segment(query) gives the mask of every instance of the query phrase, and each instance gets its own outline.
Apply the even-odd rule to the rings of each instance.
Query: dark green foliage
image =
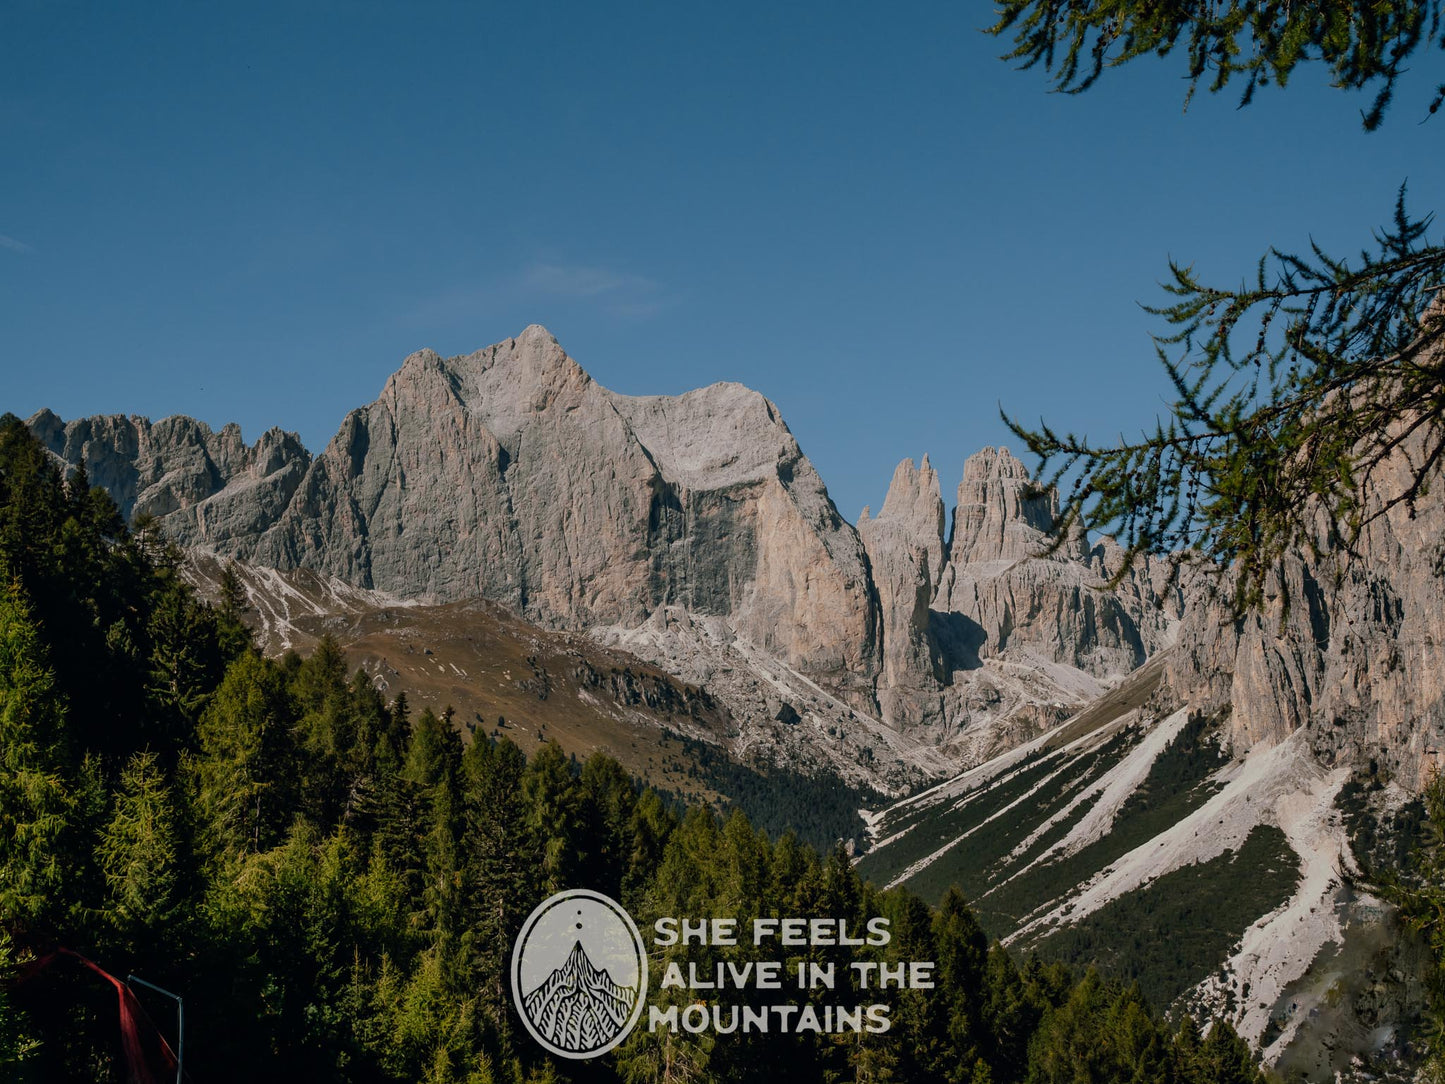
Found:
[[[1194,716],[1155,759],[1144,782],[1119,810],[1107,835],[1067,856],[1044,858],[1047,853],[1090,808],[1086,798],[1065,816],[1064,811],[1135,747],[1143,732],[1129,727],[1092,752],[1080,755],[1056,751],[1025,759],[987,785],[957,801],[917,807],[884,823],[884,835],[912,828],[907,836],[863,857],[858,868],[865,876],[887,881],[919,859],[952,842],[947,852],[908,879],[907,886],[927,899],[938,899],[954,884],[965,890],[987,932],[999,938],[1013,933],[1027,913],[1069,891],[1202,805],[1216,789],[1209,779],[1227,760],[1215,738],[1214,722]],[[1054,815],[1061,819],[1026,848],[1021,846],[1031,833]]]
[[[1188,1075],[1207,1043],[1184,1044],[1128,990],[1092,977],[1079,986],[1060,966],[1016,965],[987,939],[957,891],[934,907],[907,891],[880,892],[857,875],[841,845],[819,853],[790,833],[773,840],[736,809],[724,820],[698,807],[678,813],[602,755],[579,763],[547,743],[529,761],[509,741],[463,740],[449,715],[385,704],[363,674],[349,675],[335,644],[324,640],[309,659],[265,660],[238,630],[241,602],[233,586],[218,612],[194,601],[165,550],[136,540],[88,496],[83,511],[110,534],[87,534],[58,478],[13,430],[0,423],[1,476],[0,583],[0,1073],[36,1081],[123,1081],[113,990],[69,958],[15,984],[17,962],[62,946],[86,952],[118,976],[134,972],[185,997],[187,1074],[204,1081],[515,1082],[550,1080],[934,1080],[973,1084],[1055,1079],[1063,1050],[1107,1051],[1103,1079],[1222,1081],[1236,1076]],[[876,914],[892,920],[893,941],[863,951],[823,945],[787,950],[789,966],[805,959],[846,969],[852,959],[936,961],[937,988],[868,993],[891,1009],[885,1034],[692,1036],[636,1031],[613,1055],[585,1067],[556,1063],[519,1032],[507,980],[510,946],[527,914],[558,887],[593,886],[620,897],[646,931],[656,916],[845,918],[855,931]],[[95,688],[85,652],[97,652],[115,688]],[[50,530],[82,540],[72,551],[35,545]],[[688,951],[689,958],[748,958],[746,947]],[[815,991],[796,995],[821,1006],[836,995]],[[77,703],[110,714],[80,722]],[[167,1033],[170,1006],[151,1006]]]
[[[1055,545],[1079,526],[1115,534],[1127,545],[1129,558],[1116,572],[1116,582],[1141,552],[1171,552],[1175,564],[1201,557],[1209,569],[1236,566],[1235,601],[1240,609],[1260,604],[1266,579],[1287,556],[1352,549],[1368,524],[1398,505],[1414,510],[1445,455],[1445,309],[1435,303],[1445,272],[1445,247],[1427,242],[1429,222],[1408,217],[1402,188],[1392,224],[1354,264],[1314,248],[1305,258],[1271,249],[1252,280],[1233,290],[1204,285],[1187,266],[1172,265],[1171,303],[1155,309],[1173,328],[1156,347],[1176,393],[1169,418],[1135,441],[1099,446],[1084,438],[1007,421],[1038,458],[1041,480],[1064,491]],[[1404,482],[1390,475],[1402,463]]]
[[[1419,798],[1379,815],[1372,806],[1372,800],[1384,790],[1385,782],[1374,773],[1367,777],[1348,780],[1336,796],[1335,805],[1341,812],[1354,855],[1362,870],[1372,876],[1393,876],[1409,869],[1413,856],[1426,841],[1427,810]]]
[[[1445,777],[1437,772],[1428,782],[1422,796],[1425,815],[1418,842],[1410,861],[1401,870],[1377,869],[1371,887],[1399,907],[1405,920],[1426,939],[1431,954],[1431,967],[1426,979],[1430,1008],[1425,1024],[1428,1041],[1429,1060],[1426,1072],[1420,1079],[1433,1080],[1445,1079]]]
[[[67,738],[65,698],[49,665],[48,654],[17,585],[0,586],[0,913],[33,922],[54,918],[70,852],[76,810],[74,792],[65,773],[73,758]]]
[[[1202,714],[1190,714],[1184,725],[1154,761],[1144,782],[1129,798],[1120,809],[1119,818],[1126,818],[1133,814],[1166,808],[1174,797],[1197,787],[1230,761],[1218,738],[1218,721]],[[1168,810],[1171,820],[1162,821],[1161,825],[1168,825],[1179,810]]]
[[[295,741],[292,704],[281,669],[249,651],[232,664],[201,721],[197,736],[198,753],[187,765],[195,784],[195,803],[212,854],[233,858],[266,850],[279,843],[300,804],[300,756]]]
[[[132,753],[153,742],[171,756],[185,748],[208,691],[213,690],[238,643],[223,649],[215,613],[194,598],[176,572],[176,557],[166,547],[127,530],[110,498],[79,470],[67,480],[18,418],[0,415],[0,576],[18,588],[49,643],[65,647],[52,653],[50,664],[68,700],[70,734],[78,749],[95,753],[109,770],[118,770]]]
[[[1065,857],[1044,861],[976,900],[981,916],[991,931],[1002,937],[1013,931],[1026,912],[1046,900],[1056,900],[1126,854],[1170,828],[1205,803],[1218,786],[1209,781],[1214,772],[1228,761],[1212,737],[1212,725],[1202,717],[1190,720],[1156,759],[1143,783],[1118,810],[1109,831],[1102,838]]]
[[[821,779],[774,765],[758,768],[738,763],[716,746],[669,732],[667,736],[682,743],[688,758],[696,763],[693,773],[702,784],[728,796],[723,813],[736,809],[746,813],[752,823],[774,835],[791,830],[810,845],[824,850],[840,840],[862,843],[866,830],[858,809],[879,807],[888,799],[870,790],[850,788],[836,781]]]
[[[1060,752],[1025,761],[1004,780],[974,793],[966,802],[950,803],[921,820],[912,835],[886,849],[888,864],[899,869],[957,839],[944,856],[928,865],[908,882],[911,889],[932,900],[940,897],[951,885],[958,884],[976,904],[989,897],[994,886],[1018,870],[1011,865],[1013,849],[1042,821],[1063,808],[1123,757],[1139,736],[1128,731],[1113,738],[1098,749],[1069,762]],[[1008,902],[992,901],[984,921],[996,937],[1012,931],[1017,916],[1007,911]],[[1018,860],[1027,861],[1062,835],[1087,808],[1083,803]],[[859,866],[866,876],[877,875],[868,855]],[[888,832],[898,829],[890,823]]]
[[[1445,44],[1439,3],[1416,0],[1373,2],[1279,4],[1260,0],[1224,5],[1197,2],[1164,4],[1147,0],[1003,0],[992,34],[1013,34],[1014,48],[1006,57],[1023,61],[1024,68],[1043,64],[1059,90],[1075,93],[1089,88],[1107,69],[1150,54],[1166,56],[1180,48],[1187,54],[1187,72],[1192,90],[1208,75],[1208,90],[1217,92],[1236,78],[1244,81],[1241,104],[1248,104],[1257,88],[1273,83],[1283,88],[1297,64],[1322,61],[1330,71],[1334,85],[1353,89],[1376,88],[1376,98],[1364,121],[1367,129],[1378,127],[1407,59],[1419,49]],[[1443,86],[1428,108],[1434,113],[1445,95]]]
[[[245,617],[251,608],[241,581],[232,565],[227,564],[223,571],[219,586],[220,601],[216,608],[216,620],[220,647],[226,658],[233,658],[251,643],[250,633],[245,623]]]
[[[1137,981],[1152,1004],[1164,1006],[1207,977],[1243,933],[1257,918],[1290,898],[1298,884],[1299,862],[1280,829],[1268,825],[1253,829],[1238,852],[1229,851],[1212,860],[1179,868],[1039,941],[1038,950],[1046,955],[1074,964],[1095,964],[1110,975]]]
[[[8,934],[0,930],[0,1074],[7,1079],[15,1078],[34,1054],[37,1042],[28,1032],[29,1023],[19,1011],[12,1006],[8,990],[17,970],[12,941]]]
[[[1051,486],[1073,481],[1062,504],[1055,546],[1082,528],[1114,534],[1126,544],[1129,559],[1116,572],[1116,584],[1141,552],[1195,555],[1211,569],[1236,564],[1235,605],[1241,611],[1261,605],[1265,580],[1286,556],[1352,549],[1368,522],[1403,504],[1412,514],[1445,457],[1445,309],[1436,302],[1445,278],[1445,247],[1427,237],[1432,216],[1414,219],[1406,211],[1402,184],[1392,221],[1352,263],[1313,246],[1305,255],[1268,249],[1254,273],[1233,289],[1204,284],[1187,265],[1171,263],[1170,301],[1151,310],[1171,326],[1155,347],[1175,392],[1169,416],[1137,439],[1106,443],[1004,419],[1039,458],[1039,474]],[[1191,87],[1212,71],[1211,91],[1241,76],[1247,103],[1258,85],[1285,82],[1297,63],[1324,62],[1338,86],[1379,91],[1364,119],[1367,130],[1379,126],[1406,59],[1423,46],[1445,45],[1440,0],[1353,0],[1339,4],[1266,2],[1161,4],[1143,0],[1004,0],[993,34],[1013,34],[1012,58],[1053,71],[1058,88],[1076,92],[1091,86],[1105,69],[1148,54],[1186,49]],[[1445,100],[1442,83],[1428,109],[1433,114]]]

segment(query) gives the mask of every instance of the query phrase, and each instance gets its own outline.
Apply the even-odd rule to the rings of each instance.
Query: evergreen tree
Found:
[[[1264,1084],[1265,1079],[1250,1049],[1227,1021],[1217,1019],[1212,1024],[1208,1034],[1201,1043],[1180,1056],[1184,1066],[1183,1078],[1191,1084]]]
[[[106,913],[110,922],[122,933],[133,936],[143,932],[149,936],[164,935],[173,924],[184,900],[184,843],[169,783],[157,755],[149,751],[135,754],[120,777],[112,813],[101,834],[97,848],[97,861],[104,875],[108,895]]]
[[[996,943],[990,948],[987,958],[982,1010],[989,1038],[988,1061],[997,1084],[1008,1084],[1022,1079],[1026,1068],[1029,1043],[1048,1007],[1036,984],[1026,983],[1010,955]]]
[[[10,922],[33,923],[58,920],[66,902],[75,801],[65,776],[68,758],[66,705],[23,596],[16,582],[4,583],[0,564],[0,915]]]
[[[251,632],[245,622],[246,615],[252,611],[244,586],[234,563],[228,562],[223,568],[219,584],[219,598],[216,610],[216,621],[219,645],[224,658],[229,662],[249,647],[254,646]]]
[[[460,789],[462,745],[458,733],[450,724],[450,711],[440,718],[428,708],[421,713],[413,730],[403,775],[416,789],[421,801],[422,907],[418,919],[423,929],[439,942],[446,964],[452,964],[463,906],[463,862],[459,835],[463,819]]]
[[[528,824],[538,843],[540,854],[540,876],[545,895],[575,885],[586,860],[583,794],[566,757],[556,741],[546,741],[531,759],[523,776],[521,793],[528,812]]]
[[[495,743],[477,737],[463,755],[464,848],[468,889],[465,902],[470,965],[485,1025],[505,1040],[513,1033],[506,977],[509,947],[534,903],[541,897],[534,879],[539,857],[536,831],[519,799],[527,758],[506,737]]]
[[[197,601],[174,568],[165,569],[155,599],[147,631],[151,645],[149,677],[146,688],[154,719],[159,719],[166,747],[187,746],[203,708],[223,671],[224,661],[219,646],[215,618],[209,609]]]
[[[202,718],[199,729],[199,752],[193,766],[197,789],[197,800],[214,852],[229,857],[268,850],[280,841],[298,811],[298,756],[293,736],[294,708],[287,693],[282,670],[249,651],[232,663]]]
[[[960,1067],[971,1067],[992,1052],[985,1020],[985,1003],[981,994],[986,984],[988,941],[957,888],[950,888],[941,900],[933,917],[936,968],[938,989],[934,994],[946,1013],[949,1047],[959,1058]],[[955,1072],[955,1078],[967,1083],[967,1077]]]
[[[69,703],[75,748],[122,760],[144,744],[148,713],[145,693],[150,618],[157,587],[157,571],[127,533],[111,500],[98,488],[82,492],[79,479],[68,490],[47,451],[13,415],[0,416],[0,565],[23,592],[50,653],[50,663]]]

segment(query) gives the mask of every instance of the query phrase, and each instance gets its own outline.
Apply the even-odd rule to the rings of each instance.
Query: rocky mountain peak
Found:
[[[802,452],[775,405],[760,393],[735,382],[720,382],[676,396],[629,396],[607,391],[607,399],[647,449],[665,478],[692,489],[715,488],[780,478],[788,484],[804,462]]]
[[[50,410],[41,410],[26,423],[50,452],[67,467],[83,464],[92,483],[106,488],[127,520],[143,514],[194,521],[197,507],[218,497],[233,481],[253,490],[248,499],[251,505],[285,500],[312,459],[295,434],[272,428],[252,446],[245,445],[240,427],[232,423],[215,432],[206,424],[185,416],[170,416],[154,423],[142,416],[100,415],[64,422]],[[270,493],[279,486],[282,497]]]
[[[926,457],[918,468],[910,457],[897,465],[879,516],[870,519],[867,508],[857,526],[868,556],[882,616],[883,668],[877,693],[880,715],[893,726],[905,727],[930,724],[942,717],[942,703],[938,690],[946,675],[931,630],[930,606],[945,564],[944,509],[937,475]]]
[[[971,455],[965,462],[962,481],[958,487],[950,561],[956,564],[980,563],[996,560],[1016,560],[1038,554],[1057,512],[1057,502],[1053,493],[1043,494],[1031,492],[1032,482],[1027,467],[1004,447],[989,447]]]
[[[83,459],[126,512],[151,511],[176,542],[282,570],[303,568],[400,597],[441,603],[479,597],[497,601],[544,625],[569,628],[636,627],[663,606],[726,618],[738,635],[859,706],[870,706],[877,665],[877,611],[860,540],[836,512],[825,487],[770,401],[738,383],[720,383],[679,396],[631,397],[611,392],[592,379],[539,324],[475,353],[446,358],[429,349],[410,354],[373,403],[351,411],[324,452],[313,460],[298,443],[269,432],[252,450],[241,446],[237,429],[216,434],[187,418],[151,425],[97,417],[64,425],[50,415],[36,415],[34,428],[55,454],[71,464]]]
[[[561,399],[565,409],[576,409],[580,398],[601,390],[542,325],[532,324],[518,336],[468,354],[445,358],[428,348],[412,353],[389,379],[378,402],[394,417],[455,415],[457,425],[463,416],[477,419],[502,446],[512,446],[533,417]]]
[[[876,522],[893,526],[906,532],[912,545],[925,549],[931,582],[936,585],[942,572],[945,556],[945,510],[938,476],[925,454],[919,466],[915,467],[912,458],[905,459],[897,466]]]

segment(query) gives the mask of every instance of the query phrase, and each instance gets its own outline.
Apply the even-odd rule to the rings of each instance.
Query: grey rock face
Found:
[[[1239,749],[1274,746],[1303,727],[1311,749],[1326,766],[1377,767],[1414,791],[1445,765],[1445,511],[1439,474],[1413,510],[1401,504],[1383,513],[1381,503],[1406,489],[1421,458],[1422,441],[1409,438],[1375,475],[1367,495],[1367,513],[1382,512],[1368,524],[1353,556],[1331,549],[1322,527],[1316,542],[1326,551],[1319,562],[1290,559],[1268,581],[1263,611],[1238,617],[1230,602],[1232,583],[1227,577],[1196,590],[1165,680],[1179,700],[1210,709],[1229,708],[1229,737]]]
[[[247,535],[261,528],[288,503],[312,459],[295,435],[272,428],[250,449],[243,445],[240,428],[232,423],[216,433],[203,423],[179,416],[152,423],[143,418],[104,414],[64,423],[52,412],[44,409],[29,420],[30,429],[55,456],[70,466],[84,465],[91,483],[106,488],[127,519],[148,514],[164,521],[168,532],[185,544],[200,534]]]
[[[1111,541],[1088,547],[1078,535],[1048,555],[1048,533],[1058,512],[1054,493],[1035,493],[1026,467],[1006,450],[988,448],[966,460],[951,539],[944,538],[944,507],[936,474],[926,458],[918,469],[907,459],[897,468],[881,513],[873,519],[866,508],[858,525],[871,565],[882,617],[882,667],[876,692],[880,715],[900,728],[930,727],[939,741],[970,761],[1027,739],[1072,712],[1111,681],[1122,677],[1170,642],[1179,614],[1179,594],[1166,588],[1157,568],[1146,564],[1114,593],[1100,589],[1123,558]]]
[[[859,537],[837,514],[820,480],[770,401],[738,384],[719,384],[678,397],[631,398],[610,392],[593,381],[543,328],[533,325],[519,337],[467,356],[444,359],[429,350],[410,355],[373,404],[352,412],[323,453],[313,461],[293,436],[270,432],[248,450],[234,425],[217,434],[189,419],[88,418],[65,425],[46,411],[30,423],[52,451],[72,464],[85,460],[92,479],[110,490],[127,514],[151,512],[177,542],[281,569],[308,568],[365,588],[437,602],[481,596],[505,603],[535,621],[572,627],[640,623],[659,606],[677,604],[701,614],[726,614],[740,633],[852,702],[871,704],[877,657],[877,610]]]
[[[958,491],[949,561],[954,566],[1001,560],[1015,561],[1036,555],[1042,550],[1041,540],[1051,527],[1058,510],[1054,493],[1040,494],[1031,492],[1031,479],[1026,466],[1005,448],[984,448],[967,459]],[[1082,556],[1082,547],[1070,544],[1065,555],[1077,558]]]
[[[942,655],[933,634],[930,606],[944,565],[944,509],[937,474],[925,456],[918,469],[909,458],[898,465],[879,517],[872,519],[866,507],[857,525],[870,562],[882,614],[882,666],[877,695],[880,714],[886,722],[899,727],[927,725],[940,721],[943,715],[941,688],[947,678]]]
[[[1127,673],[1169,642],[1180,608],[1179,598],[1156,587],[1155,570],[1146,565],[1114,592],[1099,590],[1118,566],[1118,549],[1106,540],[1092,547],[1078,534],[1048,555],[1048,534],[1059,509],[1054,492],[1034,494],[1028,471],[1006,448],[989,449],[968,458],[959,491],[949,556],[934,599],[935,632],[951,669],[971,669],[983,659],[1025,649],[1100,677]]]

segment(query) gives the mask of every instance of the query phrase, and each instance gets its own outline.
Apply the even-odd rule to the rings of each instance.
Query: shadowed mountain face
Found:
[[[525,1011],[533,1024],[554,1046],[576,1052],[594,1050],[612,1040],[626,1024],[637,999],[637,987],[617,985],[606,971],[595,968],[579,940],[574,945],[565,962],[524,998]]]

